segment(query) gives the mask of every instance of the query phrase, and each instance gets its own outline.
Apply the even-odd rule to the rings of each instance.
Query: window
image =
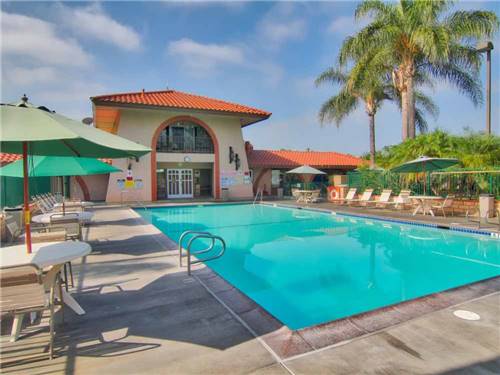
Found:
[[[159,152],[170,152],[201,153],[214,153],[214,149],[212,140],[209,134],[203,127],[191,122],[183,121],[171,125],[162,131],[158,139],[156,150]]]

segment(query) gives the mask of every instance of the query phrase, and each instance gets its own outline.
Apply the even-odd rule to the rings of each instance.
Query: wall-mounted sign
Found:
[[[184,158],[184,162],[191,162],[191,157],[189,156],[185,156]]]

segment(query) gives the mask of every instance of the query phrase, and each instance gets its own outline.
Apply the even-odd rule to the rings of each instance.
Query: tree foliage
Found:
[[[423,155],[431,157],[449,157],[459,159],[463,167],[468,168],[481,169],[496,168],[500,167],[500,136],[488,135],[467,130],[464,135],[452,135],[441,130],[437,130],[430,133],[420,135],[413,139],[409,139],[402,143],[386,147],[376,154],[376,161],[378,166],[389,169]]]
[[[396,2],[386,2],[379,0],[365,0],[356,8],[356,18],[370,17],[372,21],[355,35],[347,38],[342,45],[339,55],[338,62],[341,67],[349,64],[353,61],[362,61],[367,53],[371,59],[386,66],[386,70],[390,71],[394,86],[401,96],[403,140],[408,136],[414,138],[415,128],[419,121],[419,115],[415,107],[416,101],[414,90],[418,82],[418,76],[430,78],[451,83],[463,94],[469,97],[474,104],[480,104],[482,100],[482,93],[478,75],[481,62],[481,58],[475,47],[478,40],[491,37],[495,34],[499,26],[498,18],[494,12],[475,10],[450,12],[453,2],[442,0],[400,0]]]

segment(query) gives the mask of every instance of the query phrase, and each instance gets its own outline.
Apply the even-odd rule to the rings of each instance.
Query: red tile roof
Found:
[[[303,165],[307,165],[318,168],[331,169],[354,169],[363,164],[363,160],[357,157],[351,155],[334,152],[304,151],[280,150],[248,150],[248,162],[250,168],[291,168]]]
[[[18,160],[23,158],[21,154],[1,153],[0,154],[0,166],[2,166]],[[112,159],[98,159],[101,161],[111,165],[112,163]]]
[[[18,160],[22,158],[22,156],[18,154],[2,153],[0,153],[0,165],[4,165]]]
[[[233,113],[268,118],[272,113],[258,109],[242,105],[202,96],[171,90],[164,91],[138,92],[113,94],[91,97],[92,101],[97,104],[130,104],[163,107],[213,111],[220,112]]]

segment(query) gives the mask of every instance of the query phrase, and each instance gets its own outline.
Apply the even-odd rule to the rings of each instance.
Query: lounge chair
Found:
[[[53,226],[47,226],[43,227],[31,227],[31,238],[33,243],[47,242],[62,241],[66,241],[66,232],[65,228],[61,227]],[[7,215],[5,218],[5,222],[7,230],[10,236],[10,242],[12,243],[20,239],[24,240],[25,234],[23,234],[16,221],[13,216]]]
[[[41,210],[45,213],[53,211],[61,211],[63,207],[63,203],[59,201],[53,194],[46,193],[44,194],[36,195],[31,198],[37,203],[37,204]],[[77,200],[65,200],[64,205],[65,209],[75,211],[73,210],[78,210],[83,211],[84,209],[93,206],[92,202],[89,202]]]
[[[357,188],[350,188],[348,192],[344,198],[333,199],[329,200],[334,203],[338,203],[341,204],[346,203],[353,200],[356,194],[357,190]]]
[[[42,278],[42,270],[35,265],[30,264],[21,266],[5,267],[0,267],[0,293],[1,297],[0,310],[1,315],[12,315],[15,317],[13,331],[15,337],[19,334],[22,326],[22,321],[24,314],[48,310],[50,312],[49,319],[50,340],[48,353],[51,360],[53,356],[54,328],[54,314],[55,296],[54,289],[57,282],[50,286],[48,293],[46,292]]]
[[[377,200],[370,200],[365,203],[366,207],[374,203],[374,207],[379,207],[383,208],[387,206],[390,202],[392,191],[391,189],[384,189]]]
[[[49,201],[44,198],[40,196],[33,196],[34,202],[43,214],[47,215],[58,214],[62,214],[61,210],[51,205]],[[64,213],[66,215],[70,215],[74,214],[78,215],[81,223],[90,223],[93,216],[93,212],[85,211],[83,209],[79,210],[74,207],[67,207]],[[48,224],[51,220],[45,219]]]
[[[445,200],[438,204],[432,205],[431,207],[432,209],[437,211],[441,211],[444,217],[446,217],[446,210],[450,210],[453,217],[454,215],[454,211],[453,204],[455,196],[456,195],[449,194],[445,199]]]
[[[498,229],[500,232],[500,211],[499,209],[495,209],[494,211],[496,215],[497,222],[495,223],[490,221],[490,219],[495,219],[495,217],[491,218],[485,217],[481,217],[480,211],[479,208],[475,208],[472,212],[468,210],[467,212],[466,210],[466,219],[468,223],[470,223],[474,222],[478,224],[478,229],[480,229],[482,225],[487,225],[491,224],[492,225],[496,224],[498,225]]]
[[[371,189],[365,189],[362,195],[361,194],[361,198],[357,199],[350,200],[347,202],[349,205],[354,204],[365,206],[366,204],[370,199],[373,193],[373,191],[374,189],[369,188]]]
[[[394,205],[395,210],[396,209],[403,209],[407,206],[412,204],[411,195],[411,190],[401,190],[399,194],[392,202],[388,202],[387,206],[388,205]]]

